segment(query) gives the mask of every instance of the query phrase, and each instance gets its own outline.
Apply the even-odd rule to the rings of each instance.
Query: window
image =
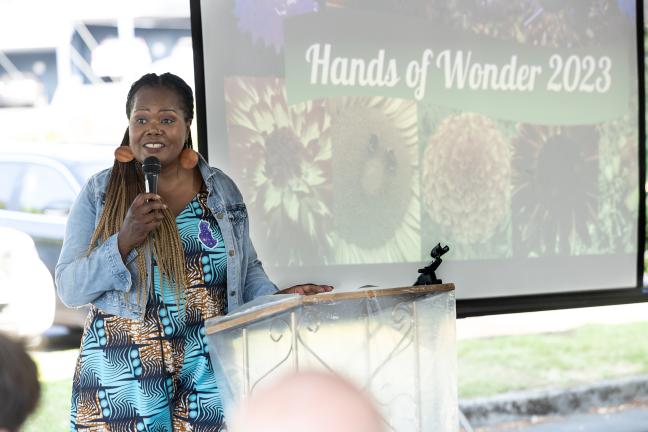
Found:
[[[15,199],[17,191],[17,187],[20,183],[22,179],[22,175],[21,175],[25,168],[24,163],[14,162],[0,162],[0,209],[11,209],[15,208]]]
[[[19,198],[19,208],[21,211],[39,214],[67,214],[74,200],[76,195],[74,190],[63,174],[54,168],[50,166],[31,164],[23,177],[22,187]]]

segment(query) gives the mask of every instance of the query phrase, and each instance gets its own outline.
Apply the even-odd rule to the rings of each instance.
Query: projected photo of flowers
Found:
[[[635,126],[630,118],[622,118],[616,121],[597,125],[569,126],[543,126],[524,124],[518,126],[519,134],[515,140],[513,214],[513,247],[515,256],[577,255],[632,251],[634,247],[636,233],[634,219],[638,201],[634,184],[637,170]]]
[[[516,153],[514,161],[515,169],[513,207],[513,220],[514,232],[513,239],[514,255],[528,256],[576,254],[592,245],[592,237],[598,209],[599,181],[599,151],[600,133],[595,126],[552,127],[523,124],[519,126],[519,134],[515,141]]]
[[[604,253],[615,252],[631,252],[636,249],[637,229],[636,223],[639,200],[637,186],[638,160],[637,155],[638,151],[637,118],[626,115],[615,121],[603,123],[599,127],[601,137],[599,145],[599,208],[593,236],[596,246],[595,252]]]
[[[634,2],[623,0],[579,1],[532,0],[513,1],[509,0],[474,1],[450,0],[429,0],[426,10],[429,18],[451,24],[457,29],[468,30],[475,34],[542,47],[569,47],[590,46],[619,36],[617,28],[626,26],[620,20],[628,21],[626,25],[633,26],[634,16]]]
[[[483,115],[474,113],[452,113],[444,115],[431,109],[424,116],[425,130],[429,130],[429,136],[422,136],[422,198],[424,205],[423,244],[430,245],[440,241],[453,245],[453,258],[465,259],[501,257],[510,255],[510,218],[512,146],[506,130],[495,121]],[[423,251],[424,257],[430,251]]]
[[[278,54],[284,46],[283,22],[285,18],[306,13],[311,13],[319,11],[319,3],[315,0],[266,0],[262,1],[254,0],[235,0],[234,7],[234,16],[236,17],[238,29],[243,33],[249,34],[252,38],[253,43],[261,44],[267,47],[273,47]]]
[[[328,100],[325,106],[331,118],[330,137],[332,149],[333,193],[333,212],[334,216],[333,237],[336,264],[414,261],[420,260],[420,214],[417,145],[418,141],[416,104],[412,101],[379,97],[345,97]]]
[[[278,266],[305,265],[327,259],[331,250],[331,149],[330,130],[331,118],[322,101],[313,101],[287,106],[283,80],[274,78],[255,78],[229,77],[225,82],[228,136],[231,148],[230,155],[232,167],[239,175],[237,181],[247,203],[251,219],[251,230],[265,262]],[[277,234],[291,232],[291,236]]]
[[[300,275],[310,279],[313,274],[349,290],[363,285],[404,286],[411,283],[437,243],[450,246],[438,277],[457,284],[460,298],[475,299],[632,287],[636,282],[641,184],[639,161],[639,106],[637,2],[633,0],[293,0],[224,0],[211,8],[224,25],[208,27],[207,54],[205,85],[209,118],[207,157],[233,177],[241,189],[250,214],[251,237],[270,276],[286,286]],[[371,280],[379,271],[381,280]]]
[[[343,8],[357,10],[365,10],[383,13],[396,13],[400,15],[423,16],[426,9],[425,1],[415,0],[410,0],[406,1],[400,0],[326,0],[325,4],[327,8]]]

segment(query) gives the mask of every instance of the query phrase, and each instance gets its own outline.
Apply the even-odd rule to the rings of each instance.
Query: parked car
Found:
[[[82,145],[60,144],[32,145],[21,144],[19,145],[3,145],[0,149],[0,227],[8,227],[26,233],[32,238],[39,256],[53,277],[55,267],[61,248],[68,214],[71,206],[86,180],[93,174],[112,165],[114,146],[106,145]],[[86,311],[68,309],[57,300],[55,323],[70,326],[82,326]]]
[[[34,242],[30,236],[20,231],[0,226],[0,330],[32,340],[39,337],[53,322],[55,310],[55,294],[52,276],[38,255]]]
[[[46,89],[43,83],[31,74],[23,74],[19,77],[3,74],[0,78],[0,108],[9,107],[27,107],[42,106],[47,103],[47,98]]]

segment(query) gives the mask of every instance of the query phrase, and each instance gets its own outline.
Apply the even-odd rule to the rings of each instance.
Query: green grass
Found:
[[[62,432],[70,430],[69,417],[70,413],[71,379],[64,380],[52,381],[43,383],[42,394],[40,402],[36,412],[29,418],[22,430],[24,432]]]
[[[588,325],[569,332],[537,335],[500,337],[462,341],[458,343],[459,389],[460,397],[488,396],[510,391],[527,389],[553,387],[557,388],[595,382],[600,380],[648,373],[648,343],[644,343],[648,329],[648,322],[617,325]]]
[[[486,339],[464,340],[458,342],[459,370],[459,397],[490,396],[508,391],[552,387],[557,388],[596,382],[600,380],[648,373],[648,345],[645,341],[648,330],[648,321],[618,325],[588,325],[569,332],[537,335],[497,337]],[[23,430],[25,432],[63,432],[69,430],[71,379],[78,350],[33,353],[38,364],[43,385],[43,395],[36,413],[32,416]]]
[[[62,432],[70,430],[69,416],[70,414],[71,382],[78,351],[74,348],[73,350],[42,352],[31,353],[38,366],[42,388],[41,398],[36,411],[28,420],[22,430],[24,432]]]

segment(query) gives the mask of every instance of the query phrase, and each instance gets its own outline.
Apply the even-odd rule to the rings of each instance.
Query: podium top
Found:
[[[455,289],[454,283],[447,284],[423,285],[416,286],[389,288],[360,289],[352,291],[335,292],[335,291],[313,295],[287,295],[282,299],[283,295],[275,295],[267,297],[276,297],[277,301],[254,307],[229,315],[215,317],[206,321],[206,334],[212,334],[239,326],[304,305],[332,303],[341,301],[392,296],[409,295],[418,296],[431,293],[451,291]]]

